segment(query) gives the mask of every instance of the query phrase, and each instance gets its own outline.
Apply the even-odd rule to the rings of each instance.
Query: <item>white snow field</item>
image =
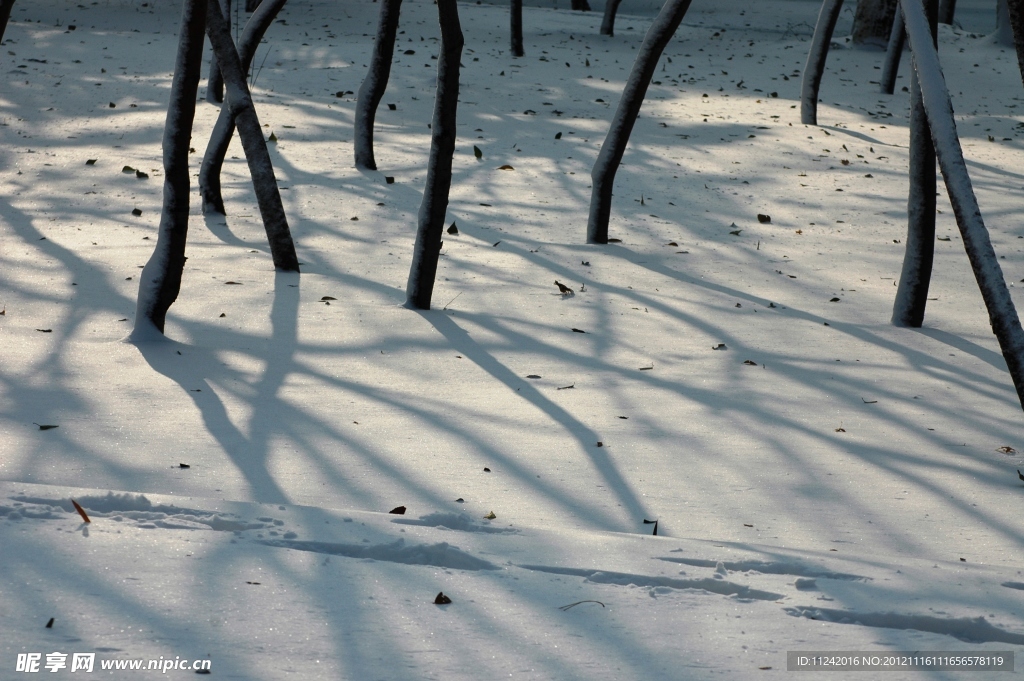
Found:
[[[556,680],[753,679],[787,675],[787,651],[929,651],[963,655],[1010,654],[1024,644],[1023,413],[991,329],[941,182],[935,266],[924,329],[889,324],[906,227],[909,54],[904,56],[895,96],[877,94],[882,52],[847,47],[852,4],[845,10],[822,88],[818,128],[799,124],[799,85],[818,2],[696,0],[661,62],[616,180],[610,245],[585,245],[590,171],[650,16],[620,14],[614,37],[599,36],[600,14],[537,7],[524,10],[526,57],[509,57],[507,5],[460,4],[465,43],[452,201],[431,312],[403,307],[428,150],[439,32],[432,2],[405,0],[391,82],[376,118],[377,173],[353,169],[352,118],[380,7],[371,1],[290,0],[255,56],[253,89],[299,253],[303,274],[275,274],[240,145],[233,143],[224,172],[227,219],[203,218],[195,191],[183,287],[168,315],[167,342],[130,344],[140,269],[152,253],[162,200],[162,136],[181,2],[20,0],[6,32],[0,114],[0,647],[0,680],[32,677],[17,667],[39,652],[39,674],[70,679],[72,653],[95,653],[95,674],[117,679],[178,677],[195,671],[104,670],[100,664],[208,659],[212,676],[228,679],[552,679]],[[1024,270],[1021,212],[1024,93],[1014,53],[971,27],[940,27],[940,52],[974,189],[1016,304]],[[205,102],[205,78],[196,108],[194,174],[219,109]],[[1010,672],[886,671],[885,679],[1005,678]],[[874,675],[836,670],[797,678],[864,679]],[[50,653],[67,654],[68,668],[47,671]]]

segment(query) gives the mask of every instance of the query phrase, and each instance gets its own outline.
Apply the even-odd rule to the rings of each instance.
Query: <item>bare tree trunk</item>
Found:
[[[520,57],[524,56],[522,25],[522,0],[510,0],[510,32],[511,52],[514,57]]]
[[[667,0],[649,29],[639,50],[605,140],[592,170],[592,193],[588,223],[587,242],[603,244],[607,243],[614,178],[645,96],[661,55],[677,29],[690,5],[692,0]]]
[[[1024,0],[1008,0],[1008,4],[1009,22],[1012,29],[1019,70],[1024,82]]]
[[[1014,38],[1012,30],[1012,24],[1007,0],[997,0],[996,15],[996,29],[992,37],[993,41],[999,45],[1010,47],[1014,46]]]
[[[890,35],[880,81],[881,93],[893,95],[900,63],[905,44],[905,28],[902,13],[898,11],[895,15]]]
[[[355,167],[373,170],[377,169],[373,146],[373,128],[377,109],[387,87],[392,63],[402,0],[381,0],[378,28],[368,73],[362,84],[358,93],[354,125]]]
[[[949,93],[944,81],[937,53],[930,42],[929,23],[921,0],[901,0],[906,27],[914,58],[915,68],[919,71],[922,97],[936,153],[964,245],[989,315],[990,324],[999,343],[1020,401],[1024,407],[1024,333],[998,261],[982,218],[966,167],[959,141]]]
[[[0,43],[2,43],[3,38],[15,0],[0,0]]]
[[[235,119],[230,107],[222,107],[208,144],[200,170],[199,185],[204,213],[216,212],[225,215],[220,180],[221,169],[235,129]],[[237,49],[243,72],[247,72],[256,50],[266,31],[287,0],[268,0],[257,8],[244,27]]]
[[[601,26],[600,27],[600,34],[614,36],[614,26],[617,10],[622,0],[606,0],[605,8]]]
[[[936,219],[936,156],[922,99],[918,70],[913,68],[910,89],[911,94],[909,164],[908,224],[903,264],[891,320],[894,325],[918,328],[923,324],[933,263]],[[933,45],[937,49],[937,0],[926,0]]]
[[[941,0],[939,8],[939,23],[949,25],[953,25],[956,4],[956,0]]]
[[[166,314],[179,293],[184,266],[189,214],[189,148],[194,117],[197,91],[201,73],[207,0],[184,0],[178,47],[163,140],[164,188],[163,204],[156,246],[141,275],[135,323],[131,337],[133,341],[154,340],[163,336]]]
[[[216,55],[214,54],[211,58],[207,83],[206,98],[209,103],[218,104],[223,102],[223,93],[224,87],[223,78],[217,65]],[[222,12],[224,16],[230,18],[231,14],[231,0],[219,0]]]
[[[432,138],[424,192],[419,214],[417,233],[407,287],[407,307],[429,310],[439,255],[442,244],[442,231],[448,203],[452,176],[452,161],[455,148],[460,60],[464,43],[456,0],[437,0],[441,37],[441,47],[438,61],[437,84],[432,125]]]
[[[261,0],[246,0],[245,10],[248,12],[254,12],[258,9],[261,4]]]
[[[210,0],[207,11],[207,32],[217,57],[227,90],[227,100],[225,104],[234,116],[251,175],[259,207],[268,239],[275,267],[284,271],[299,271],[299,266],[268,150],[246,81],[243,68],[230,33],[230,26],[222,14],[218,3]]]
[[[865,44],[883,46],[887,44],[896,11],[898,0],[858,0],[855,13],[852,34],[853,43],[860,45]]]
[[[571,9],[581,11],[591,11],[591,8],[587,0],[571,0]]]
[[[805,67],[802,80],[801,109],[801,122],[810,125],[817,125],[817,111],[818,95],[831,40],[844,0],[823,0],[812,38],[812,42]]]

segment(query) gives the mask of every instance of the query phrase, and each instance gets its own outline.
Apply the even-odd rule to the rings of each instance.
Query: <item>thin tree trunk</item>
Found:
[[[225,106],[229,108],[234,116],[251,175],[259,207],[268,239],[275,267],[284,271],[299,271],[299,266],[269,153],[245,78],[245,73],[230,34],[230,26],[222,14],[218,3],[211,0],[207,8],[208,35],[217,57],[225,82],[227,98]]]
[[[844,0],[823,0],[813,35],[811,45],[802,79],[801,112],[801,122],[810,125],[817,125],[817,111],[818,95],[831,40]]]
[[[235,119],[230,107],[222,107],[208,144],[200,170],[199,185],[202,198],[202,209],[204,213],[215,212],[225,214],[220,181],[220,174],[235,128]],[[236,50],[241,62],[243,73],[248,71],[255,52],[266,31],[287,0],[268,0],[261,4],[245,25]]]
[[[857,45],[876,45],[881,47],[886,45],[890,35],[890,31],[896,12],[898,0],[858,0],[856,7],[852,31],[852,42]]]
[[[15,0],[0,0],[0,43],[2,43],[3,38]]]
[[[588,223],[587,242],[604,244],[608,242],[608,233],[614,178],[645,96],[661,55],[674,34],[691,4],[691,0],[667,0],[649,29],[639,50],[605,140],[592,170],[592,193]]]
[[[178,47],[163,140],[164,188],[163,204],[156,246],[141,275],[135,323],[131,338],[135,341],[155,340],[163,335],[166,313],[179,294],[185,259],[185,249],[188,228],[190,183],[189,176],[189,149],[199,82],[201,77],[202,57],[207,0],[184,0]]]
[[[511,52],[514,57],[520,57],[524,56],[522,23],[522,0],[510,0],[510,32]]]
[[[591,8],[587,0],[571,0],[571,9],[581,11],[591,11]]]
[[[614,36],[614,27],[617,10],[622,0],[606,0],[605,8],[601,26],[600,27],[600,33],[604,35]]]
[[[1019,70],[1024,82],[1024,0],[1008,0],[1008,7],[1010,23],[1012,29]]]
[[[373,170],[377,169],[373,146],[373,128],[377,109],[387,87],[392,63],[402,0],[381,0],[378,28],[368,73],[362,84],[358,93],[354,125],[355,167]]]
[[[991,36],[994,43],[1003,46],[1011,47],[1014,46],[1014,40],[1008,4],[1007,0],[997,0],[996,15],[996,30]]]
[[[936,218],[936,156],[921,95],[918,70],[914,67],[911,79],[909,166],[908,224],[903,265],[894,304],[891,322],[897,326],[920,328],[923,323],[933,264]],[[937,47],[937,0],[926,0],[933,41],[933,47]]]
[[[939,8],[939,16],[938,20],[940,24],[953,25],[956,5],[956,0],[941,0]]]
[[[881,93],[893,95],[900,63],[905,44],[905,30],[902,13],[897,11],[895,15],[884,62],[880,83]]]
[[[1024,333],[978,206],[961,150],[949,94],[943,78],[937,52],[931,46],[928,20],[921,0],[901,0],[908,37],[914,56],[915,68],[919,71],[922,97],[939,163],[964,245],[989,315],[990,324],[999,343],[1020,401],[1024,408]]]
[[[223,102],[223,93],[224,87],[223,78],[217,65],[216,55],[214,54],[211,58],[207,83],[206,98],[209,103],[218,104]],[[230,18],[231,14],[231,0],[219,0],[221,7],[224,16]]]
[[[452,176],[452,161],[455,147],[460,61],[464,43],[456,0],[437,0],[441,37],[441,46],[438,62],[437,85],[432,123],[432,138],[423,197],[420,209],[416,239],[407,287],[407,307],[429,310],[439,255],[442,244],[442,231],[448,203]]]

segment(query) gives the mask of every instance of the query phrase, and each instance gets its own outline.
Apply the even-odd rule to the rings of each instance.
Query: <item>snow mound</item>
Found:
[[[369,545],[345,544],[312,541],[266,540],[259,542],[268,546],[340,556],[414,565],[425,565],[464,570],[498,570],[497,566],[485,560],[472,556],[445,542],[433,544],[422,544],[407,546],[402,538],[393,543]]]

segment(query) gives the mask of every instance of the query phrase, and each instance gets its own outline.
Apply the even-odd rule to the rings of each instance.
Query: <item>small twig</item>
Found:
[[[76,510],[80,515],[85,523],[91,523],[90,519],[83,508],[73,499],[71,499],[72,504]]]
[[[273,45],[270,45],[259,68],[250,84],[250,88],[254,87],[256,82],[269,55],[272,50]]]
[[[573,607],[580,604],[585,603],[596,603],[600,605],[604,608],[605,604],[599,601],[595,600],[584,600],[562,606],[558,608],[563,611],[567,611]]]
[[[448,306],[449,305],[455,301],[458,297],[462,295],[463,292],[461,292],[455,296],[452,300],[443,307],[443,310],[446,310]]]

